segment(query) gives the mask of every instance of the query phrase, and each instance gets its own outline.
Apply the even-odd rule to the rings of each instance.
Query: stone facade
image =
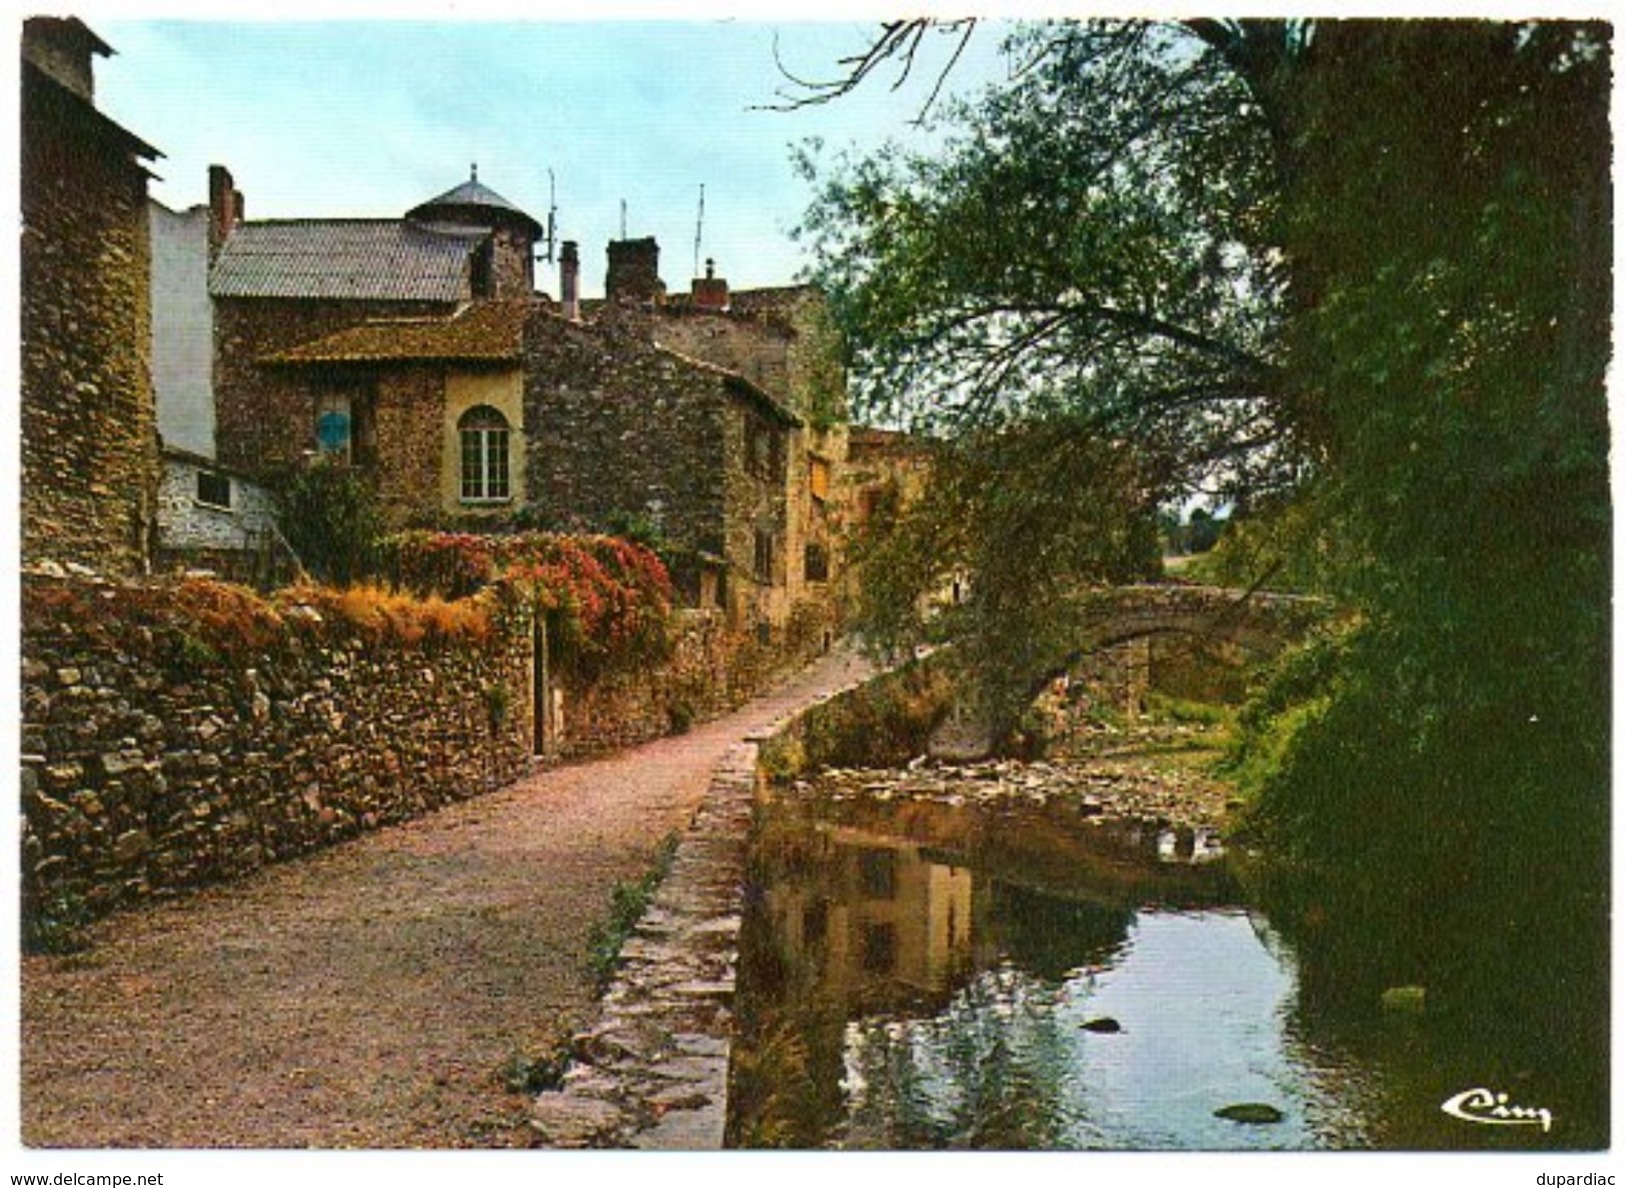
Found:
[[[165,449],[163,482],[159,493],[160,557],[178,563],[207,559],[259,548],[274,526],[274,505],[267,490],[238,473],[220,468],[209,459],[183,451]]]
[[[111,572],[137,572],[149,565],[160,469],[154,400],[150,377],[149,250],[145,160],[160,154],[98,112],[89,100],[90,54],[111,52],[78,22],[35,17],[26,24],[22,96],[21,379],[22,549],[29,560],[73,561]],[[71,89],[56,80],[64,75],[82,84]],[[35,64],[52,53],[50,73]]]
[[[786,444],[783,475],[786,512],[777,565],[779,580],[770,596],[772,621],[783,622],[798,606],[809,602],[829,606],[833,616],[839,597],[845,512],[838,481],[847,459],[847,392],[841,340],[822,293],[810,285],[729,292],[726,280],[710,275],[694,280],[691,295],[661,302],[655,309],[654,334],[660,345],[741,375],[785,405],[799,420]]]
[[[313,385],[368,393],[370,377],[350,371],[313,376],[261,365],[262,358],[382,317],[448,315],[452,307],[443,303],[348,300],[308,301],[215,298],[215,394],[218,456],[222,463],[265,476],[302,464],[316,451],[315,412],[312,401]]]
[[[811,660],[826,649],[820,634],[809,631],[793,633],[767,646],[752,632],[732,629],[722,611],[687,610],[682,612],[672,655],[660,666],[605,676],[587,684],[566,675],[557,685],[556,740],[548,758],[570,759],[642,743],[726,712],[762,691],[777,677]]]
[[[772,398],[736,375],[664,349],[654,341],[647,315],[628,306],[609,306],[591,327],[572,323],[539,306],[527,322],[524,361],[528,487],[541,516],[606,529],[622,518],[643,518],[669,543],[694,560],[688,571],[675,574],[689,602],[702,602],[700,570],[719,566],[723,577],[715,594],[734,622],[784,622],[785,544],[790,530],[785,471],[796,419]]]

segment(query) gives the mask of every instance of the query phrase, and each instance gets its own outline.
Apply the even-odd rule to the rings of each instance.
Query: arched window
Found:
[[[458,427],[461,446],[461,499],[465,502],[486,502],[507,501],[510,497],[509,450],[509,423],[499,410],[486,405],[481,405],[470,409],[459,418]]]

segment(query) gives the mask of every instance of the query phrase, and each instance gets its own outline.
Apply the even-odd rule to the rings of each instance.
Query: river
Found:
[[[730,1139],[734,1146],[906,1150],[949,1148],[1074,1150],[1587,1149],[1607,1145],[1606,1079],[1528,1041],[1515,1018],[1491,1023],[1437,1010],[1426,988],[1397,986],[1354,996],[1321,991],[1327,971],[1305,978],[1305,960],[1255,894],[1249,855],[1225,843],[1211,798],[1183,820],[1142,783],[1005,764],[996,769],[833,773],[776,790],[755,827],[741,971],[742,1042],[735,1054]]]

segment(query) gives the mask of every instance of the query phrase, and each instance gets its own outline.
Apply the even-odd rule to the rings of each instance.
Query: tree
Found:
[[[1281,270],[1269,251],[1277,194],[1267,122],[1235,75],[1216,68],[1197,40],[1157,26],[1118,23],[1038,29],[1016,36],[1010,51],[1032,63],[1012,87],[949,108],[946,147],[929,154],[892,149],[862,160],[822,161],[815,145],[799,161],[818,193],[800,232],[817,252],[816,276],[856,344],[857,397],[866,413],[944,432],[983,431],[1019,418],[1065,417],[1095,436],[1132,442],[1158,489],[1182,489],[1222,474],[1230,482],[1279,482],[1284,440],[1294,426],[1278,414]]]
[[[1042,26],[1015,39],[1026,66],[1014,84],[951,110],[946,148],[928,158],[898,152],[811,169],[821,187],[806,226],[868,382],[858,393],[872,412],[916,419],[957,440],[1057,417],[1128,452],[1131,472],[1161,499],[1203,483],[1264,503],[1312,493],[1320,533],[1295,533],[1358,624],[1326,657],[1289,672],[1291,691],[1256,728],[1278,733],[1259,780],[1260,818],[1280,853],[1317,872],[1316,913],[1342,913],[1333,935],[1385,938],[1365,963],[1374,976],[1440,977],[1478,995],[1565,993],[1592,1001],[1605,981],[1608,758],[1609,505],[1605,381],[1610,313],[1609,30],[1586,23],[1192,21],[1173,28],[1130,23]],[[1009,535],[982,582],[1026,584],[1046,569]],[[1568,955],[1513,983],[1495,973],[1543,934]],[[1080,524],[1098,515],[1100,491],[1069,487]],[[1001,478],[1009,486],[1040,484],[1042,472]],[[1544,883],[1550,893],[1525,901],[1516,892]]]
[[[1475,969],[1482,994],[1592,1000],[1606,979],[1610,528],[1604,376],[1609,356],[1610,248],[1607,30],[1594,25],[1352,22],[1323,25],[1291,108],[1300,148],[1287,235],[1307,295],[1290,328],[1293,381],[1325,411],[1324,497],[1339,510],[1336,587],[1363,620],[1262,785],[1261,818],[1282,848],[1345,876],[1324,888],[1342,918],[1385,920],[1395,967]],[[1544,964],[1529,959],[1536,941],[1564,955]],[[1490,917],[1474,895],[1499,901]],[[1538,908],[1522,891],[1541,887]]]
[[[1055,414],[941,443],[933,455],[931,475],[921,494],[889,516],[874,516],[856,541],[854,558],[862,578],[858,616],[871,643],[891,654],[930,640],[957,639],[966,671],[975,675],[985,713],[996,738],[1010,736],[1032,696],[1032,683],[1059,658],[1069,654],[1087,605],[1072,597],[1084,583],[1139,581],[1159,571],[1160,553],[1155,506],[1128,450],[1096,436],[1078,419]]]
[[[1042,26],[1016,36],[1010,51],[1030,64],[1013,86],[946,109],[943,150],[823,161],[814,146],[800,160],[818,195],[801,231],[818,253],[817,276],[856,348],[857,396],[863,411],[952,441],[932,477],[929,500],[885,538],[858,551],[882,554],[862,617],[871,635],[896,644],[900,628],[923,626],[911,609],[948,568],[965,576],[971,599],[933,627],[956,631],[983,678],[996,728],[1012,729],[1019,714],[1011,699],[1057,654],[1068,594],[1093,584],[1154,569],[1154,508],[1201,485],[1277,488],[1292,483],[1303,463],[1293,419],[1283,413],[1279,342],[1283,275],[1269,247],[1278,212],[1270,127],[1241,81],[1196,37],[1152,24]],[[890,43],[904,53],[919,41],[888,25]]]

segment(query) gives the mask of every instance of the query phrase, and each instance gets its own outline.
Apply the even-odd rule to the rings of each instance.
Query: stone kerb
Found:
[[[539,1094],[530,1118],[537,1146],[574,1149],[721,1150],[727,1121],[729,1065],[735,1030],[735,999],[748,836],[764,746],[781,741],[824,707],[866,685],[860,682],[819,698],[731,748],[714,771],[704,799],[678,847],[671,870],[622,949],[620,970],[600,1002],[596,1020],[573,1039],[573,1063],[559,1089]]]

